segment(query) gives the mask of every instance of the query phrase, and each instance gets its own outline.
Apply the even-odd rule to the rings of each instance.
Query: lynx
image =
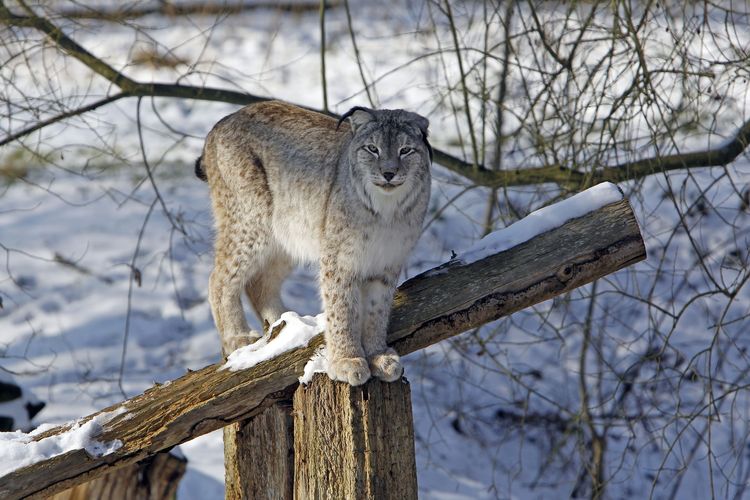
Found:
[[[209,301],[225,355],[258,339],[262,334],[249,328],[240,302],[243,288],[262,324],[273,324],[285,310],[279,293],[283,281],[297,263],[319,262],[321,294],[326,316],[325,338],[330,378],[354,385],[363,384],[372,375],[386,381],[398,380],[404,371],[398,354],[386,345],[386,331],[397,278],[419,236],[429,199],[432,151],[427,139],[428,119],[405,110],[374,110],[355,106],[339,120],[281,102],[273,101],[250,105],[220,120],[207,136],[202,155],[196,163],[196,174],[209,183],[216,229],[215,264],[209,283]]]

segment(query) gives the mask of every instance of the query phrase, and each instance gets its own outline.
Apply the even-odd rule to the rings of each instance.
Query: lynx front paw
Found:
[[[329,365],[328,375],[333,380],[345,382],[353,386],[363,385],[370,378],[370,370],[367,361],[363,358],[340,358],[331,361]]]
[[[252,330],[249,331],[235,334],[224,335],[222,343],[223,351],[225,357],[228,357],[231,353],[240,348],[252,344],[262,337],[260,334]]]
[[[373,355],[369,357],[369,364],[372,375],[386,382],[392,382],[398,380],[403,374],[403,366],[401,363],[399,355],[391,348],[381,353]]]

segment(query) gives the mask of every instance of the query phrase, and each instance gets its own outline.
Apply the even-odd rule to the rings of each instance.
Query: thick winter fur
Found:
[[[280,298],[280,286],[295,264],[313,261],[320,263],[320,286],[328,323],[325,331],[331,378],[359,386],[372,375],[391,382],[403,374],[399,356],[386,346],[386,329],[397,278],[419,235],[430,195],[430,149],[427,139],[428,119],[407,111],[355,108],[344,116],[348,124],[341,124],[326,116],[280,102],[252,104],[221,120],[209,134],[196,172],[206,175],[210,187],[216,224],[215,265],[209,284],[209,301],[225,354],[262,336],[248,328],[241,304],[241,292],[245,291],[261,322],[273,323],[285,309]]]

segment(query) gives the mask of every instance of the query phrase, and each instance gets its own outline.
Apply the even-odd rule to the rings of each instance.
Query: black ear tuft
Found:
[[[375,119],[374,111],[368,108],[360,106],[355,106],[348,111],[343,115],[342,115],[337,124],[336,131],[345,120],[350,118],[354,118],[355,113],[359,112],[363,112],[370,116],[370,119]],[[353,123],[353,129],[357,129],[355,128],[362,123]],[[363,123],[370,120],[365,120],[361,122]]]
[[[409,112],[409,117],[411,122],[415,124],[421,133],[422,140],[428,150],[430,161],[431,163],[433,160],[433,150],[428,140],[428,134],[429,120],[426,118],[418,114]]]
[[[427,134],[426,130],[422,132],[422,140],[428,150],[430,161],[432,164],[433,160],[433,150],[428,140]]]

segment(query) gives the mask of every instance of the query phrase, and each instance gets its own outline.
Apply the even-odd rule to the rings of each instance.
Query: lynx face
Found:
[[[386,110],[376,111],[363,108],[355,108],[349,117],[354,134],[349,149],[349,159],[353,177],[362,183],[363,193],[367,195],[376,207],[390,197],[400,199],[408,195],[410,191],[421,184],[428,172],[431,161],[431,149],[427,139],[428,120],[419,115],[401,110]]]

